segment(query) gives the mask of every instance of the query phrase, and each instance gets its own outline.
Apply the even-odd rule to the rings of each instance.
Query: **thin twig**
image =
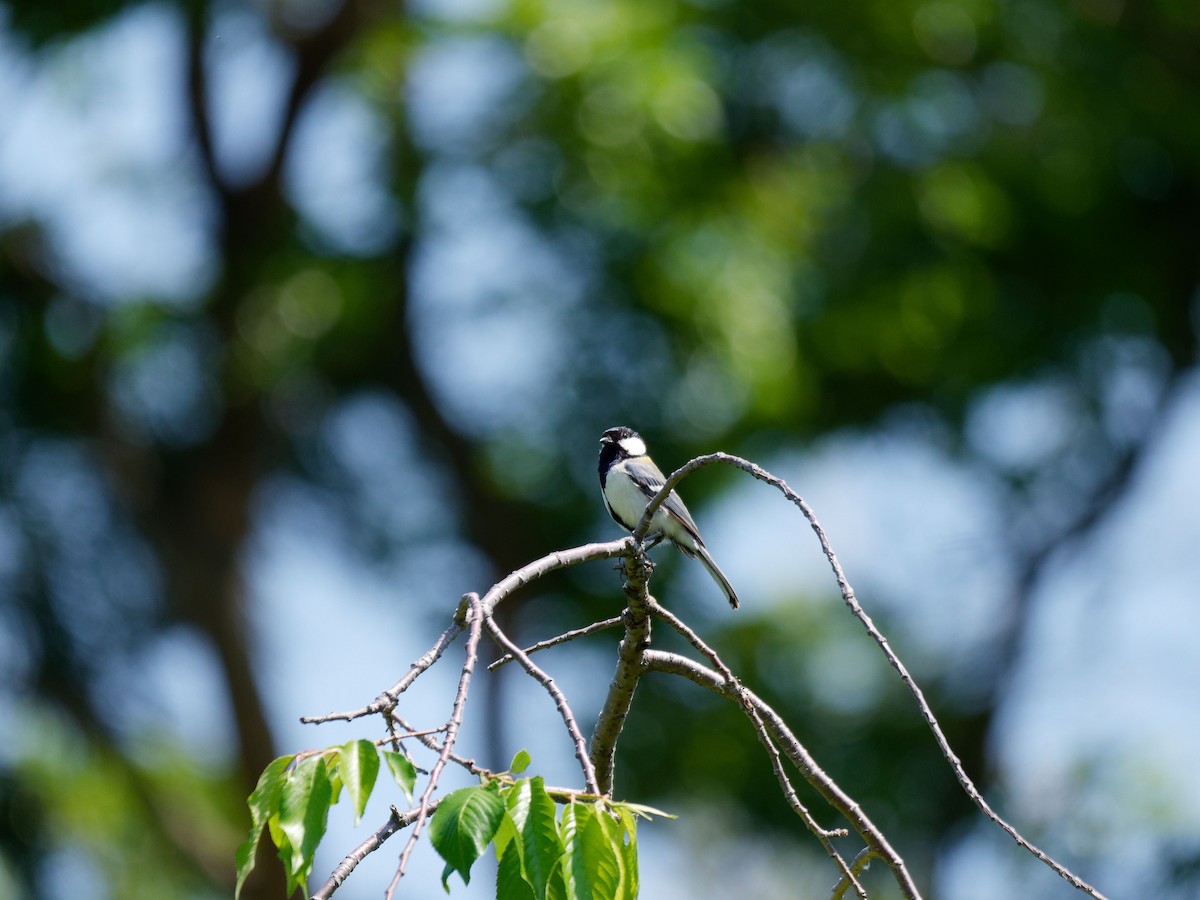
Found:
[[[430,773],[427,785],[420,802],[418,814],[413,831],[401,854],[397,869],[385,893],[385,900],[393,900],[399,881],[403,877],[411,854],[418,840],[431,808],[431,800],[441,774],[447,764],[460,727],[471,678],[477,658],[478,645],[481,637],[484,617],[481,602],[476,594],[467,594],[463,599],[469,607],[467,617],[469,632],[466,647],[466,654],[449,720],[446,726],[446,735],[440,754]]]
[[[853,886],[861,900],[867,900],[867,893],[831,840],[836,837],[845,837],[848,833],[846,829],[826,829],[820,825],[812,814],[799,798],[783,765],[778,746],[769,734],[764,723],[744,689],[735,682],[734,687],[740,704],[753,726],[757,737],[769,755],[773,771],[787,803],[815,836],[842,873],[842,879]]]
[[[718,452],[693,459],[672,474],[648,506],[639,528],[647,526],[652,512],[686,475],[715,461],[730,464],[775,487],[789,500],[798,507],[815,533],[834,574],[844,603],[880,648],[916,701],[921,714],[932,732],[943,755],[950,764],[960,785],[975,805],[1017,843],[1079,890],[1098,900],[1107,900],[1103,894],[1027,840],[1010,824],[991,808],[965,771],[919,687],[900,659],[891,648],[886,638],[859,603],[828,538],[810,506],[781,479],[758,466],[734,455]]]
[[[486,615],[483,623],[493,639],[521,664],[527,673],[542,685],[552,698],[575,746],[576,755],[583,773],[587,791],[591,793],[600,794],[596,779],[596,773],[588,754],[587,746],[572,710],[562,692],[551,677],[530,660],[529,656],[504,633],[492,616]]]
[[[414,807],[402,813],[393,806],[388,821],[348,854],[335,868],[322,886],[311,895],[311,900],[328,900],[345,881],[363,859],[376,850],[392,835],[416,821],[421,811],[420,807]],[[428,812],[434,811],[442,798],[435,798],[428,805]]]
[[[332,721],[349,721],[393,709],[399,697],[418,677],[438,660],[463,629],[465,622],[460,615],[456,614],[454,621],[439,637],[428,651],[410,665],[409,671],[393,686],[381,694],[369,705],[360,709],[346,712],[334,712],[321,716],[301,717],[300,722],[306,724],[320,724]]]
[[[491,770],[478,766],[475,760],[462,757],[452,752],[447,759],[460,766],[473,775],[490,777],[494,774]],[[444,748],[444,744],[440,744],[429,734],[414,732],[413,737],[432,751],[440,754]],[[413,732],[412,726],[404,719],[394,712],[390,714],[401,726]],[[441,731],[445,729],[437,729]]]
[[[523,650],[527,655],[603,630],[620,625],[622,621],[621,616],[616,616],[593,623],[587,626],[560,634],[552,638],[541,641]],[[487,667],[488,671],[493,671],[507,663],[512,661],[514,657],[509,653],[493,662]]]
[[[721,674],[727,682],[731,683],[736,681],[731,671],[712,648],[700,638],[698,634],[670,611],[651,597],[648,603],[650,612],[663,620],[679,633],[699,652],[706,657]]]
[[[410,738],[419,738],[444,732],[446,729],[445,725],[440,727],[420,730],[409,730],[403,733],[398,732],[392,733],[385,737],[373,740],[373,742],[377,747],[381,747],[386,744]]]
[[[856,856],[850,866],[850,871],[855,878],[861,875],[869,866],[872,859],[877,859],[878,855],[874,849],[868,846],[863,848]],[[845,892],[851,885],[851,880],[844,875],[835,886],[831,895],[831,900],[841,900],[844,896]]]
[[[902,858],[890,845],[885,836],[855,801],[821,768],[772,707],[744,686],[726,681],[719,673],[687,657],[662,651],[646,650],[643,655],[646,670],[678,675],[742,705],[743,699],[752,704],[772,739],[782,750],[804,778],[827,802],[841,813],[865,842],[876,850],[889,867],[903,895],[910,900],[919,900],[920,894]]]
[[[709,660],[730,688],[735,691],[740,704],[754,727],[757,736],[770,758],[773,770],[786,801],[820,842],[830,857],[843,873],[843,880],[848,879],[854,886],[859,896],[865,900],[866,894],[830,838],[846,836],[845,829],[831,830],[822,827],[800,800],[783,766],[778,748],[767,732],[765,725],[754,706],[731,671],[715,651],[697,633],[671,612],[651,598],[649,602],[649,609],[655,615],[661,618],[682,635],[689,643]]]
[[[386,727],[390,737],[390,742],[392,745],[392,750],[396,752],[405,752],[399,736],[396,730],[396,721],[392,715],[385,713],[384,717]],[[412,729],[407,730],[412,731]]]

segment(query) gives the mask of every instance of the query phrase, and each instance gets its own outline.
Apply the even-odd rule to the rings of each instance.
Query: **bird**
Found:
[[[648,454],[645,442],[637,432],[625,425],[606,429],[601,437],[598,469],[602,493],[607,509],[616,523],[630,532],[635,530],[649,502],[665,484],[666,478]],[[673,489],[651,518],[648,534],[654,536],[654,543],[665,538],[689,558],[697,558],[725,594],[732,608],[739,608],[740,602],[736,591],[712,558],[700,535],[698,528],[680,497]]]

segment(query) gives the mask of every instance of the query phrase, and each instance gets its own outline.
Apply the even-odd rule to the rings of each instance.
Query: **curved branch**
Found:
[[[424,654],[410,665],[409,672],[394,685],[378,697],[369,705],[359,709],[346,712],[332,712],[322,716],[304,716],[299,720],[304,724],[320,724],[331,721],[347,721],[386,711],[395,707],[398,697],[425,671],[439,659],[465,626],[465,619],[457,613],[455,620],[439,637],[433,646]]]
[[[520,588],[542,577],[552,571],[590,561],[621,556],[631,553],[632,543],[630,537],[614,541],[588,544],[566,550],[556,551],[517,569],[491,587],[483,597],[482,604],[485,615],[492,615],[496,606]]]
[[[677,675],[745,707],[749,705],[759,717],[768,735],[778,745],[804,778],[827,802],[841,813],[865,842],[886,862],[904,896],[910,900],[919,900],[920,895],[900,855],[892,848],[884,835],[854,800],[848,796],[816,762],[772,707],[747,688],[735,682],[729,682],[716,672],[686,657],[662,651],[646,650],[643,656],[646,670]]]
[[[842,883],[854,887],[860,898],[866,900],[867,894],[854,873],[831,842],[832,838],[845,836],[845,830],[831,830],[821,827],[799,798],[783,766],[778,747],[767,732],[765,725],[744,691],[728,667],[714,650],[692,629],[670,611],[651,599],[650,608],[652,613],[665,621],[678,632],[696,649],[707,658],[727,685],[736,692],[743,708],[755,729],[756,735],[770,757],[772,768],[786,801],[820,842],[842,872]]]
[[[960,786],[980,811],[995,823],[1020,846],[1054,871],[1074,887],[1098,900],[1106,900],[1103,894],[1023,837],[1015,828],[992,809],[968,775],[945,735],[918,685],[882,633],[859,603],[828,538],[810,506],[781,479],[758,466],[734,455],[718,452],[693,459],[672,474],[647,508],[647,514],[652,514],[652,509],[688,474],[714,462],[722,462],[735,466],[777,489],[800,510],[816,535],[835,577],[844,603],[880,648],[914,698],[944,757],[949,763]],[[638,527],[648,526],[649,518],[645,515]]]
[[[528,674],[542,685],[552,698],[574,744],[576,757],[580,764],[584,776],[587,792],[596,794],[600,793],[596,780],[595,770],[588,756],[587,746],[577,721],[565,697],[552,678],[529,659],[528,655],[507,636],[491,616],[486,616],[485,625],[493,639],[514,658],[518,661]]]
[[[400,830],[414,823],[422,811],[422,807],[414,807],[401,813],[393,806],[388,821],[348,854],[335,868],[322,886],[311,895],[311,900],[328,900],[345,881],[366,856],[378,849],[389,838]],[[426,813],[435,811],[442,798],[435,798],[425,808]]]

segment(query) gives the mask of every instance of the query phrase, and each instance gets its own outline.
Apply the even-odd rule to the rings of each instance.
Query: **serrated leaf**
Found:
[[[528,778],[517,780],[507,793],[505,798],[507,814],[518,832],[523,831],[528,815],[531,799],[531,782]]]
[[[417,775],[416,767],[406,755],[390,750],[381,750],[382,755],[394,780],[404,793],[407,800],[411,803],[413,799],[413,792]]]
[[[326,829],[332,792],[332,786],[324,758],[318,755],[306,758],[295,767],[281,786],[279,810],[279,829],[286,837],[291,849],[284,861],[289,883],[289,896],[295,887],[304,885],[312,866],[313,855]]]
[[[240,894],[243,884],[255,866],[255,853],[259,839],[268,821],[278,810],[280,787],[287,769],[294,758],[294,754],[280,757],[272,761],[261,774],[256,787],[247,800],[252,822],[246,841],[238,848],[236,856],[237,874],[235,893],[235,900]]]
[[[287,836],[283,831],[280,825],[279,815],[275,815],[269,820],[268,827],[272,841],[277,849],[277,855],[283,865],[287,881],[286,893],[288,897],[294,892],[297,882],[291,871],[290,864],[293,853],[293,848]]]
[[[545,792],[543,778],[538,776],[528,780],[528,803],[521,829],[525,875],[534,888],[537,900],[546,900],[554,873],[562,864],[563,849],[557,826],[555,803]]]
[[[531,762],[531,756],[525,749],[521,749],[514,757],[509,767],[509,771],[514,774],[519,774],[526,770]]]
[[[564,850],[566,885],[569,900],[616,900],[620,879],[620,866],[616,851],[599,821],[594,806],[587,803],[573,802],[564,807],[562,825]]]
[[[637,817],[629,810],[620,806],[614,806],[620,818],[627,840],[622,848],[621,853],[624,864],[625,876],[628,883],[629,896],[636,897],[639,890],[639,879],[637,841]]]
[[[499,859],[496,884],[496,897],[505,900],[536,900],[536,896],[533,888],[524,876],[519,842],[514,840],[509,842]]]
[[[547,886],[546,900],[568,900],[568,896],[562,862],[560,859],[560,864],[554,868]]]
[[[521,831],[527,818],[530,792],[530,785],[527,779],[520,779],[500,794],[506,807],[501,823],[493,839],[493,843],[498,861],[502,859],[511,844],[516,848],[518,857],[523,868],[523,847],[521,839]]]
[[[354,807],[356,826],[360,820],[372,791],[379,771],[379,756],[375,746],[370,740],[360,739],[348,742],[340,747],[340,759],[339,772],[348,792]]]
[[[624,823],[616,814],[607,809],[597,813],[597,819],[604,831],[607,839],[613,848],[619,868],[620,880],[616,896],[622,900],[634,900],[637,895],[637,884],[638,880],[636,847],[632,848],[632,858],[629,850],[634,838],[629,836]]]
[[[458,871],[465,883],[469,884],[470,870],[473,864],[486,849],[498,829],[505,810],[504,802],[495,794],[480,787],[469,787],[452,792],[443,799],[435,812],[430,825],[430,841],[448,865],[443,877],[443,886],[448,888],[449,872]]]
[[[505,814],[502,816],[500,824],[493,838],[492,843],[498,861],[502,858],[508,847],[516,838],[518,833],[515,825],[506,808]]]

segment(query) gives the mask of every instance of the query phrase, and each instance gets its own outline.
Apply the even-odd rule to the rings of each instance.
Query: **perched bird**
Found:
[[[650,457],[643,439],[632,429],[622,426],[607,429],[600,438],[599,475],[604,500],[612,518],[622,527],[631,532],[635,530],[649,502],[664,485],[666,478]],[[659,539],[666,538],[689,558],[698,558],[726,595],[731,606],[736,609],[741,605],[735,590],[710,555],[689,512],[675,491],[671,492],[651,517],[648,534]]]

